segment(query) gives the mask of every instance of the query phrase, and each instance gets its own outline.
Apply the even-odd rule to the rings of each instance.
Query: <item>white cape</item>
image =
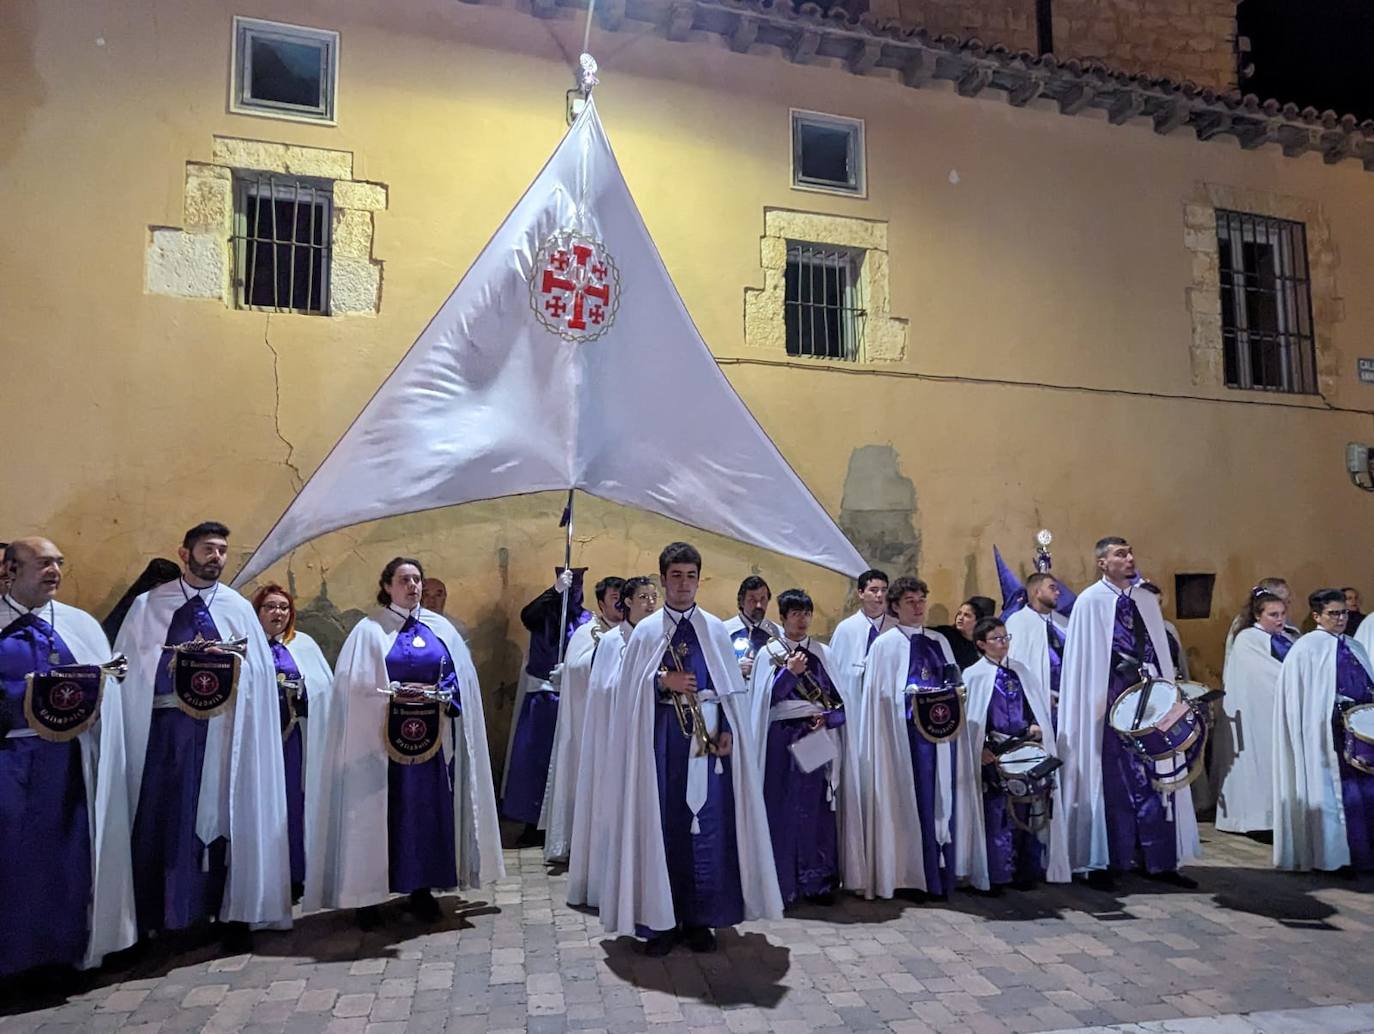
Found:
[[[987,736],[987,712],[994,691],[997,666],[984,657],[963,672],[967,690],[966,719],[959,738],[963,742],[957,785],[957,874],[979,889],[987,890],[990,886],[987,858],[981,759]],[[1052,820],[1039,837],[1047,848],[1046,880],[1055,883],[1070,882],[1071,872],[1068,861],[1067,831],[1058,776],[1051,796]],[[1008,658],[1007,665],[1018,677],[1034,719],[1042,731],[1042,744],[1051,755],[1056,755],[1048,685],[1022,663]],[[1035,622],[1044,625],[1038,614]]]
[[[899,626],[880,635],[869,650],[864,672],[863,727],[860,734],[861,793],[868,873],[864,882],[866,897],[891,898],[897,888],[927,889],[922,848],[923,831],[918,817],[911,752],[906,727],[906,688],[910,656],[910,640]],[[944,817],[944,828],[935,833],[938,842],[949,843],[948,819],[952,816],[954,786],[937,787],[937,819]],[[950,646],[942,634],[921,628],[917,633],[938,643],[947,665],[955,663]],[[949,758],[960,748],[958,739],[938,745],[937,751]]]
[[[1352,638],[1362,646],[1366,654],[1374,658],[1374,620],[1366,620],[1360,624]]]
[[[1006,631],[1011,637],[1008,657],[1027,668],[1048,693],[1051,685],[1051,664],[1046,627],[1046,618],[1026,605],[1005,618]],[[1049,616],[1062,640],[1067,635],[1068,619],[1054,610]]]
[[[1215,825],[1219,831],[1241,833],[1273,829],[1274,727],[1280,662],[1271,655],[1271,635],[1254,625],[1238,632],[1226,660],[1223,676],[1224,695],[1220,702],[1221,717],[1215,730],[1212,761],[1218,784]]]
[[[247,638],[247,652],[242,664],[235,707],[209,720],[194,835],[206,846],[221,836],[228,838],[228,877],[220,912],[221,920],[285,927],[290,925],[289,854],[283,760],[274,665],[268,642],[250,601],[222,583],[212,593],[203,593],[219,634],[225,639]],[[115,652],[126,654],[130,668],[122,690],[128,801],[131,814],[137,809],[150,729],[156,669],[168,656],[162,649],[173,614],[188,601],[180,578],[135,598],[115,643]]]
[[[826,645],[809,638],[805,647],[816,656],[838,692],[845,711],[845,724],[831,731],[839,738],[840,755],[829,767],[829,779],[832,789],[838,823],[839,872],[844,889],[863,894],[867,885],[868,872],[864,840],[858,746],[859,730],[850,707],[852,684],[836,674],[838,669]],[[788,655],[778,643],[770,642],[758,652],[751,681],[750,704],[754,711],[752,724],[758,770],[762,776],[766,776],[766,758],[773,683]]]
[[[137,938],[130,849],[132,817],[126,789],[122,688],[114,678],[105,678],[100,720],[79,737],[91,843],[92,899],[87,904],[89,940],[82,968],[98,966],[106,954],[129,947]],[[100,624],[84,611],[53,600],[55,628],[79,665],[99,665],[111,660],[110,645]],[[35,615],[42,617],[47,607],[43,607]]]
[[[546,830],[544,856],[547,861],[559,861],[568,859],[577,804],[578,769],[593,657],[598,641],[610,630],[600,614],[595,614],[592,619],[580,625],[570,638],[566,650],[559,688],[559,702],[554,744],[545,791],[539,828]]]
[[[864,666],[869,648],[868,637],[872,624],[861,610],[840,621],[832,633],[828,646],[835,667],[827,669],[833,677],[845,679],[847,693],[846,710],[854,709],[847,715],[847,724],[853,731],[852,735],[857,738],[859,729],[863,728],[864,692]],[[895,618],[884,612],[879,628],[879,635],[896,626]]]
[[[1105,800],[1102,787],[1101,740],[1106,731],[1107,691],[1111,673],[1111,653],[1117,592],[1101,579],[1079,594],[1070,618],[1061,676],[1059,755],[1066,763],[1060,770],[1068,831],[1069,861],[1075,873],[1109,867]],[[1177,858],[1179,867],[1200,856],[1200,843],[1190,790],[1168,795],[1175,823]],[[1143,591],[1131,594],[1155,651],[1162,678],[1173,682],[1174,673],[1158,599],[1151,593]]]
[[[317,718],[314,710],[316,697],[325,697],[330,693],[334,678],[332,669],[315,640],[307,633],[297,630],[290,642],[284,644],[301,674],[307,692],[307,716],[300,719],[298,725],[301,731],[302,759],[302,783],[305,799],[303,838],[308,860],[311,844],[317,842],[328,804],[329,788],[321,784],[321,766],[312,762],[318,746],[323,740],[324,721]],[[312,729],[320,731],[312,734]]]
[[[594,102],[589,101],[543,168],[422,333],[293,500],[235,580],[242,585],[301,544],[330,531],[393,515],[530,492],[575,489],[850,575],[863,571],[864,561],[778,450],[735,391],[697,330],[643,222],[610,147]],[[665,383],[692,405],[692,421],[664,421],[661,394]]]
[[[390,608],[378,608],[356,624],[341,648],[331,689],[309,700],[316,748],[308,756],[308,782],[328,790],[308,844],[304,908],[361,908],[390,898],[388,852],[388,757],[382,740],[387,698],[376,690],[389,684],[385,661],[405,618]],[[462,721],[445,723],[443,756],[454,759],[453,790],[458,886],[463,889],[485,885],[504,876],[480,685],[467,647],[452,625],[443,617],[423,609],[415,615],[440,638],[452,658],[460,690]]]
[[[619,793],[609,827],[615,832],[608,846],[600,912],[603,929],[614,935],[634,934],[636,925],[659,931],[676,927],[662,833],[654,749],[655,678],[674,626],[665,609],[639,623],[630,637],[623,660],[610,739],[617,765],[606,774]],[[719,700],[718,709],[703,701],[703,711],[714,735],[718,725],[706,712],[722,711],[734,733],[732,763],[737,848],[745,919],[781,918],[782,908],[762,792],[762,774],[757,767],[742,679],[729,637],[721,621],[697,607],[690,616]]]
[[[616,796],[625,790],[607,773],[614,772],[618,752],[611,737],[611,729],[616,712],[615,701],[623,658],[632,628],[626,621],[602,636],[594,651],[584,712],[576,772],[576,798],[568,860],[567,904],[599,907],[606,868],[604,862],[611,835],[611,818],[617,811]]]
[[[1334,870],[1351,863],[1337,754],[1344,746],[1334,740],[1332,722],[1335,704],[1337,637],[1318,629],[1303,635],[1291,648],[1280,669],[1274,719],[1273,858],[1276,868]],[[1342,636],[1360,663],[1374,677],[1369,656],[1360,642]]]

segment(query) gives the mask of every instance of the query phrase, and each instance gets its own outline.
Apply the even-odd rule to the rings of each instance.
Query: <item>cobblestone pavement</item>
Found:
[[[1207,863],[1192,870],[1200,890],[1184,893],[1132,878],[1114,896],[1076,885],[990,898],[959,893],[944,907],[847,899],[830,909],[806,908],[780,922],[753,923],[722,935],[717,955],[694,955],[682,948],[663,960],[647,959],[629,939],[603,939],[595,917],[564,906],[564,877],[548,873],[537,850],[507,852],[508,880],[465,899],[445,898],[446,922],[424,928],[397,909],[389,926],[365,935],[354,927],[351,912],[302,918],[291,933],[259,935],[255,954],[222,958],[203,947],[117,975],[98,975],[88,989],[68,997],[10,1002],[0,1012],[0,1032],[118,1031],[128,1034],[200,1030],[252,1034],[461,1034],[503,1031],[715,1032],[849,1030],[1002,1032],[1105,1028],[1137,1032],[1374,1031],[1374,972],[1365,962],[1374,943],[1374,880],[1349,881],[1273,873],[1266,846],[1214,832],[1203,827]]]

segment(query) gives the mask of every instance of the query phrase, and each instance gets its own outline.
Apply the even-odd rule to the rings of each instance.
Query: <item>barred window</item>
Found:
[[[1305,227],[1303,223],[1252,214],[1218,209],[1217,218],[1225,381],[1228,387],[1294,393],[1316,393],[1314,336]]]
[[[331,184],[327,181],[264,174],[237,174],[235,178],[235,228],[233,242],[235,296],[238,307],[323,315],[329,312],[328,280],[331,233]]]
[[[789,241],[784,286],[784,311],[786,352],[791,356],[853,360],[862,359],[866,312],[862,299],[861,252],[837,247]]]

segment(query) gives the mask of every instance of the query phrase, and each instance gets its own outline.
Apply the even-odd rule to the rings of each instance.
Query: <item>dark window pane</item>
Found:
[[[323,313],[327,307],[327,281],[329,242],[329,194],[314,184],[268,178],[244,186],[241,194],[243,234],[240,250],[242,265],[237,275],[241,285],[240,305],[303,312]]]
[[[291,42],[254,36],[251,43],[250,93],[251,99],[318,109],[323,106],[321,74],[322,64],[322,47],[315,45]]]
[[[798,125],[801,136],[800,149],[800,175],[805,180],[831,183],[843,186],[854,186],[849,157],[851,134],[848,130],[803,122]]]
[[[790,249],[784,279],[784,322],[786,351],[789,355],[813,358],[858,359],[864,312],[857,303],[854,259],[847,251],[800,244]]]

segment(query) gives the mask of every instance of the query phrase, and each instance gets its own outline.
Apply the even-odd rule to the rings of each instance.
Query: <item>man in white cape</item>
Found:
[[[917,897],[924,893],[939,900],[946,899],[956,880],[954,783],[957,776],[957,738],[933,743],[917,726],[912,717],[916,694],[942,688],[960,677],[951,647],[942,635],[924,627],[928,590],[925,582],[910,576],[900,576],[888,586],[887,601],[898,626],[878,636],[869,652],[864,672],[863,726],[860,736],[861,792],[869,873],[865,889],[868,897],[892,898],[899,890]]]
[[[625,789],[611,776],[620,747],[611,738],[617,688],[623,659],[632,629],[652,614],[658,606],[657,580],[647,576],[632,576],[618,590],[618,607],[624,620],[601,636],[593,651],[583,726],[580,738],[580,754],[576,768],[576,798],[567,873],[567,904],[599,908],[606,868],[604,862],[612,834],[610,823],[618,811],[618,797]]]
[[[1062,792],[1067,820],[1070,865],[1075,873],[1087,873],[1092,886],[1110,890],[1117,874],[1137,868],[1150,878],[1186,889],[1197,884],[1176,870],[1201,854],[1190,791],[1162,794],[1152,786],[1152,774],[1110,726],[1107,716],[1118,697],[1138,681],[1141,666],[1172,683],[1174,672],[1157,597],[1147,591],[1133,591],[1138,577],[1132,547],[1120,536],[1107,536],[1095,546],[1096,564],[1103,577],[1078,596],[1067,630],[1059,713],[1059,756],[1064,759]]]
[[[1063,655],[1068,619],[1057,611],[1061,591],[1059,583],[1050,572],[1037,572],[1028,578],[1025,585],[1026,604],[1005,617],[1007,634],[1011,637],[1009,656],[1011,660],[1026,667],[1048,691],[1053,710],[1057,713],[1059,698]]]
[[[138,922],[141,933],[187,928],[217,916],[236,951],[249,947],[248,925],[290,926],[289,855],[283,761],[274,664],[265,634],[249,601],[220,581],[227,552],[228,528],[209,520],[187,531],[179,555],[186,571],[179,577],[136,598],[115,642],[115,652],[127,656],[129,669],[122,692],[128,798],[133,812],[132,852]],[[197,691],[212,688],[202,669],[186,679],[173,676],[170,648],[196,641],[243,641],[235,694],[215,711],[215,694],[198,700]]]
[[[7,545],[3,567],[13,578],[0,601],[0,708],[7,745],[0,753],[0,773],[8,790],[0,800],[0,817],[11,836],[4,847],[0,901],[7,929],[0,947],[0,978],[42,966],[97,966],[106,954],[129,947],[136,939],[133,886],[129,860],[129,823],[119,682],[95,672],[85,675],[80,709],[69,704],[75,685],[41,679],[56,667],[104,665],[112,660],[109,644],[100,625],[90,614],[55,600],[62,578],[63,555],[49,539],[21,538]],[[80,715],[74,742],[63,720]],[[52,706],[59,693],[67,694],[61,706]],[[32,689],[25,686],[30,675],[36,676]]]
[[[1067,849],[1067,831],[1058,779],[1054,777],[1048,797],[1039,806],[1049,812],[1049,822],[1034,832],[1019,828],[1009,809],[1022,808],[1021,821],[1027,821],[1029,806],[1012,804],[1005,793],[989,793],[985,773],[996,765],[989,748],[997,741],[1025,738],[1043,747],[1050,756],[1057,755],[1049,691],[1036,672],[1008,655],[1015,636],[999,618],[982,618],[975,627],[974,640],[984,657],[962,672],[967,692],[965,721],[960,733],[962,747],[956,809],[963,820],[959,824],[958,875],[979,890],[987,891],[1009,884],[1025,891],[1041,878],[1060,884],[1071,880]]]
[[[1280,671],[1274,721],[1274,826],[1273,855],[1275,867],[1286,870],[1369,871],[1374,868],[1374,776],[1349,764],[1345,757],[1348,734],[1344,720],[1357,720],[1350,709],[1374,703],[1374,668],[1364,644],[1343,634],[1348,613],[1343,592],[1336,587],[1311,593],[1309,604],[1317,628],[1298,639],[1285,658]],[[1370,743],[1350,744],[1369,752]],[[1371,765],[1368,753],[1362,763]]]
[[[860,609],[840,622],[832,632],[828,645],[836,676],[847,684],[847,723],[855,740],[863,724],[863,671],[868,652],[877,637],[896,625],[895,617],[888,613],[886,597],[889,581],[887,574],[879,569],[869,569],[857,577],[857,587]]]
[[[851,681],[839,675],[828,647],[808,635],[815,606],[806,591],[788,588],[777,597],[782,636],[765,644],[756,654],[751,681],[752,728],[764,792],[779,887],[786,907],[803,898],[814,904],[830,905],[838,887],[862,894],[867,882],[857,748],[858,726],[850,722]]]
[[[611,739],[617,750],[618,770],[608,774],[621,793],[606,860],[607,876],[600,907],[601,924],[609,933],[646,935],[648,955],[666,956],[680,935],[693,951],[715,951],[714,928],[733,926],[746,919],[779,918],[782,913],[755,749],[749,738],[748,697],[725,625],[695,605],[702,556],[693,546],[680,542],[667,545],[658,558],[666,606],[633,630],[624,656]]]
[[[452,661],[458,685],[461,719],[443,721],[440,748],[446,764],[452,763],[452,799],[457,888],[478,888],[505,876],[480,684],[466,644],[448,619],[417,607],[412,614],[381,606],[356,625],[339,652],[332,689],[310,698],[312,736],[319,746],[306,757],[306,799],[326,802],[306,827],[306,880],[303,909],[338,908],[368,909],[391,898],[388,822],[389,758],[384,741],[388,698],[377,690],[390,684],[386,660],[408,619],[413,618],[439,638]]]
[[[724,621],[725,630],[731,641],[743,677],[746,683],[751,679],[756,655],[768,642],[780,635],[780,628],[765,615],[772,598],[771,588],[761,576],[751,575],[742,580],[737,592],[737,613]]]
[[[539,825],[546,833],[543,857],[550,862],[568,860],[577,804],[578,770],[593,656],[600,639],[623,622],[619,601],[623,579],[612,576],[598,580],[594,589],[597,609],[591,620],[580,625],[569,640],[562,666],[551,675],[557,678],[559,701],[553,751]]]

